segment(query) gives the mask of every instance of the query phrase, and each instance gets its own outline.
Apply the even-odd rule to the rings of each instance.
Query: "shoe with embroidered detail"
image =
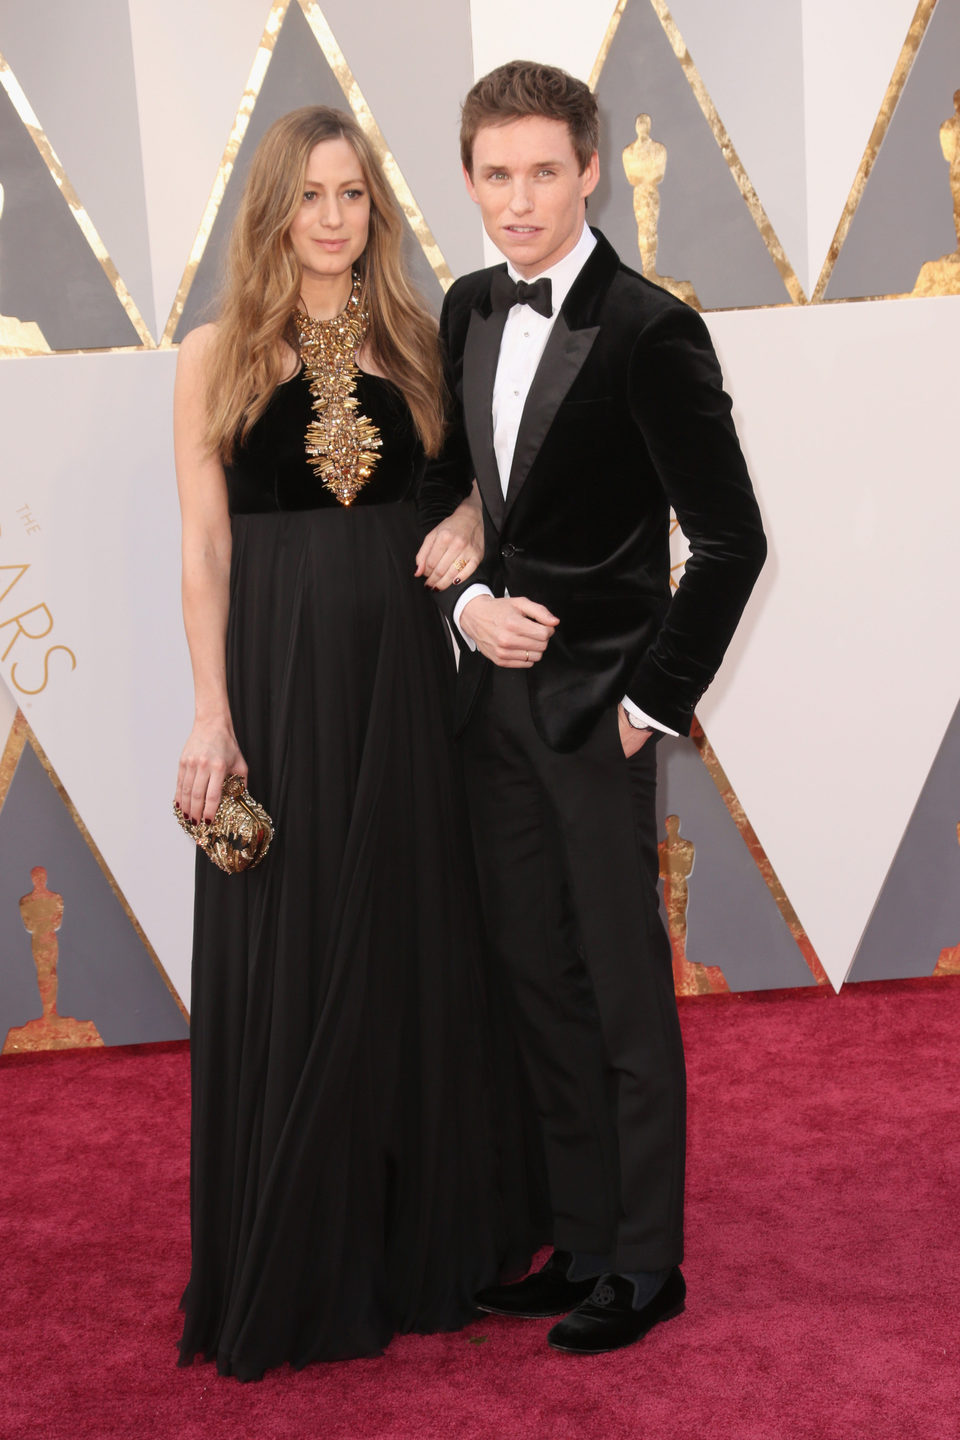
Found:
[[[681,1314],[685,1307],[686,1286],[681,1271],[675,1266],[660,1290],[640,1309],[633,1308],[634,1288],[633,1282],[621,1276],[609,1274],[600,1277],[588,1298],[549,1331],[547,1341],[552,1348],[573,1353],[588,1355],[607,1353],[637,1342],[657,1324]]]
[[[475,1303],[483,1312],[512,1318],[535,1319],[567,1314],[589,1296],[597,1284],[597,1277],[574,1281],[568,1279],[567,1274],[573,1258],[570,1252],[555,1250],[542,1269],[513,1284],[487,1287],[476,1294]]]

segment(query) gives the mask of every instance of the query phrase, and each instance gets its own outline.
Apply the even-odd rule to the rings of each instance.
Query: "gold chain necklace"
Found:
[[[306,429],[305,448],[313,469],[325,487],[342,505],[349,506],[374,472],[382,440],[377,426],[358,411],[358,402],[354,394],[358,373],[356,357],[367,334],[369,315],[360,305],[361,281],[355,273],[350,297],[344,310],[330,320],[313,319],[298,309],[294,313],[302,360],[309,383],[315,416]]]

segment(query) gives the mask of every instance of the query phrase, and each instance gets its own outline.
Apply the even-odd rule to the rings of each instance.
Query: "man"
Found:
[[[554,1225],[554,1254],[540,1272],[477,1297],[485,1311],[521,1317],[564,1315],[547,1337],[556,1349],[595,1354],[629,1344],[683,1309],[682,1240],[685,1081],[669,944],[658,914],[655,739],[660,732],[688,734],[696,703],[717,669],[766,554],[760,520],[706,327],[693,310],[623,266],[605,239],[585,226],[586,199],[598,182],[597,105],[587,86],[553,67],[513,61],[476,83],[462,108],[461,148],[466,185],[507,264],[459,279],[446,296],[440,327],[455,413],[449,443],[425,476],[422,505],[425,527],[441,521],[478,481],[484,511],[485,557],[463,592],[455,586],[464,562],[440,534],[419,557],[462,641],[457,703],[487,939],[511,977],[520,1038],[541,1121]],[[673,504],[692,551],[678,590],[670,601],[668,512]]]

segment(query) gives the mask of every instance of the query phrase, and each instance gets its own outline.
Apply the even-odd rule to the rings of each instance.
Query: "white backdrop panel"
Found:
[[[48,636],[31,641],[21,635],[2,664],[3,679],[10,685],[13,664],[19,684],[35,689],[43,679],[43,654],[51,644],[66,644],[77,658],[75,670],[64,651],[50,656],[46,688],[31,697],[10,686],[182,997],[189,996],[193,848],[177,828],[170,812],[179,750],[189,730],[192,694],[179,614],[179,533],[170,421],[175,353],[147,352],[135,354],[62,357],[4,363],[0,410],[6,472],[0,520],[0,565],[30,565],[0,605],[0,652],[18,629],[2,622],[34,605],[45,605],[54,624]],[[15,517],[25,503],[41,528],[30,535]],[[47,620],[41,610],[22,624],[39,635]],[[1,591],[16,573],[5,570]]]
[[[960,501],[955,462],[955,352],[960,299],[946,299],[716,314],[708,318],[735,401],[735,413],[768,527],[771,557],[719,679],[701,706],[702,721],[829,975],[841,983],[960,692],[960,649],[952,639],[956,609],[956,537],[960,529]]]

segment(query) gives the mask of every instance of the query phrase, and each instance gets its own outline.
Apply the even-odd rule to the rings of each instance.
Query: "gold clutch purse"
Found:
[[[242,776],[228,775],[224,780],[221,799],[214,820],[209,822],[189,820],[174,801],[174,815],[181,827],[221,870],[229,874],[239,873],[258,864],[266,855],[274,835],[273,822],[263,807],[254,800],[246,789]]]

